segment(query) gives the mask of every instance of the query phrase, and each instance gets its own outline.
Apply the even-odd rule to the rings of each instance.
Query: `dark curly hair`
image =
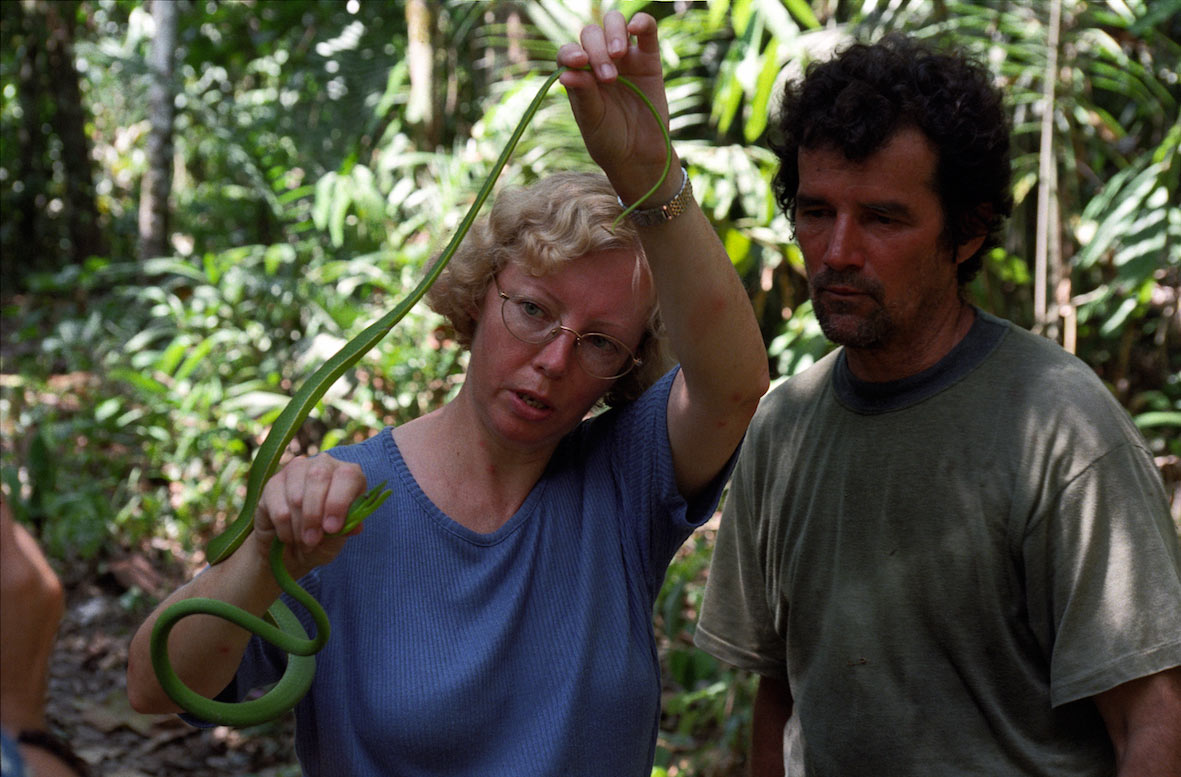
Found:
[[[999,243],[998,231],[1012,210],[1009,123],[1000,91],[992,85],[990,74],[983,66],[959,54],[940,52],[897,33],[874,44],[855,43],[829,61],[809,64],[803,80],[786,84],[769,143],[781,163],[772,185],[776,199],[794,224],[799,175],[798,149],[836,148],[852,161],[862,161],[884,147],[899,130],[913,126],[923,132],[937,151],[936,188],[945,216],[943,239],[952,248],[984,233],[986,237],[980,249],[957,268],[961,287],[979,272],[984,254]]]

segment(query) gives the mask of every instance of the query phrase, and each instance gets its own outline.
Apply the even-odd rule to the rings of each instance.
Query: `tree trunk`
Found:
[[[46,165],[46,139],[42,126],[46,119],[44,96],[48,86],[45,79],[44,46],[46,35],[44,15],[26,11],[23,4],[17,2],[7,9],[16,14],[20,37],[18,76],[18,93],[22,116],[16,139],[22,152],[14,157],[16,168],[13,180],[21,185],[13,187],[13,212],[5,214],[5,220],[10,220],[18,237],[15,243],[23,248],[21,257],[9,256],[3,265],[3,283],[7,289],[29,268],[43,269],[47,258],[53,256],[48,249],[50,231],[44,217],[48,200],[47,195],[50,173]]]
[[[177,12],[175,0],[152,0],[150,10],[156,27],[148,57],[151,84],[149,92],[150,130],[147,140],[148,167],[141,182],[138,222],[139,230],[139,255],[141,260],[169,254],[169,199],[172,185],[173,129],[175,110],[173,79],[177,26]]]
[[[435,89],[433,32],[435,19],[430,4],[425,0],[408,0],[405,11],[408,34],[408,63],[410,90],[406,116],[411,125],[417,128],[421,148],[436,148],[440,141],[440,116],[436,108]]]
[[[1053,145],[1055,104],[1054,100],[1058,65],[1058,50],[1061,14],[1061,0],[1052,0],[1050,6],[1049,32],[1047,46],[1047,62],[1043,86],[1041,137],[1039,159],[1038,198],[1037,206],[1038,218],[1035,247],[1034,307],[1036,331],[1056,339],[1058,311],[1048,309],[1048,299],[1051,276],[1056,282],[1059,272],[1061,249],[1059,226],[1057,169]]]
[[[62,160],[66,171],[64,179],[64,202],[73,261],[79,262],[90,256],[104,252],[102,236],[99,226],[90,143],[85,130],[85,119],[78,74],[74,64],[73,40],[78,3],[37,2],[34,9],[44,12],[48,31],[46,46],[48,76],[56,105],[51,124],[62,145]]]
[[[501,40],[492,39],[484,52],[485,67],[489,72],[488,82],[504,79],[506,74],[517,70],[524,71],[528,69],[528,54],[525,48],[525,41],[527,37],[526,23],[518,6],[494,4],[485,14],[485,23],[490,26],[503,26],[504,34]]]

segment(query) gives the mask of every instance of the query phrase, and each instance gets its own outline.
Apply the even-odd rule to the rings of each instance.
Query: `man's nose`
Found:
[[[839,214],[833,220],[824,258],[825,265],[836,270],[855,268],[864,265],[863,249],[859,229],[854,219],[849,214]]]

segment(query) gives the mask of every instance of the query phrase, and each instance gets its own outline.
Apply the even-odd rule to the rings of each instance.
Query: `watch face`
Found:
[[[686,170],[682,168],[683,178],[681,188],[673,199],[657,207],[632,211],[628,216],[637,226],[651,226],[669,221],[684,213],[687,208],[688,203],[693,197],[692,186]]]

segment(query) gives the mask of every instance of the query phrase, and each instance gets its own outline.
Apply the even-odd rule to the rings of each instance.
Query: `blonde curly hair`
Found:
[[[598,173],[566,172],[554,174],[528,186],[502,190],[496,197],[489,214],[477,220],[443,272],[427,293],[429,307],[447,319],[461,346],[470,347],[477,325],[474,311],[479,311],[490,284],[501,269],[512,261],[527,274],[538,277],[557,271],[563,264],[592,253],[618,249],[634,251],[636,258],[635,282],[650,272],[636,229],[626,218],[612,230],[613,222],[622,210],[607,177]],[[634,400],[672,365],[658,308],[654,301],[637,354],[643,363],[616,381],[602,398],[608,406]]]

